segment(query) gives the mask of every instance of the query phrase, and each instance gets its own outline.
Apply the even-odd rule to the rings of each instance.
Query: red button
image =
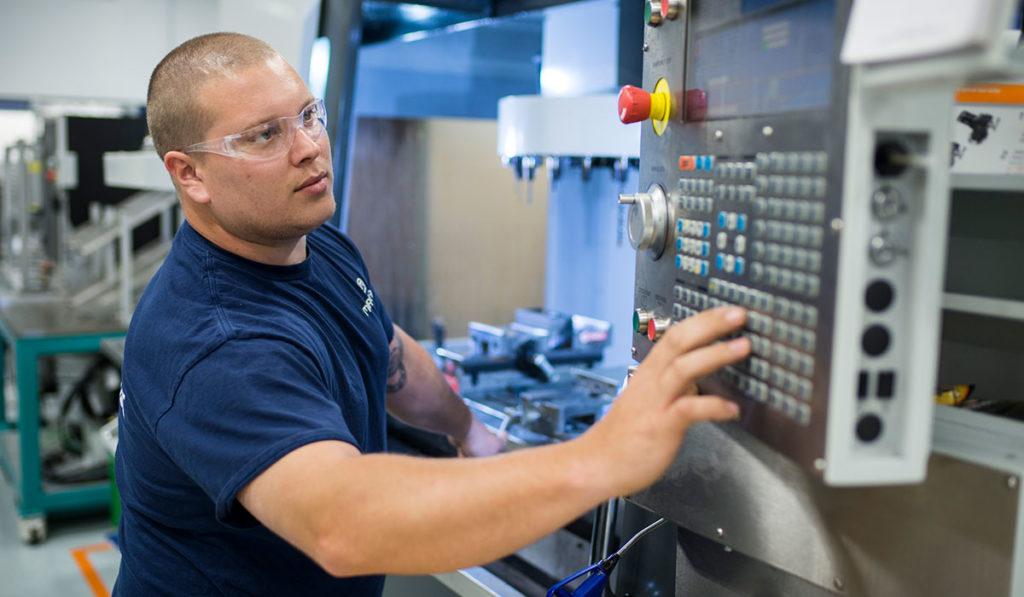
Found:
[[[682,3],[682,0],[661,0],[660,5],[660,14],[665,18],[673,20],[678,17]]]
[[[691,155],[689,156],[680,156],[678,162],[679,169],[685,171],[691,171],[696,169],[696,157]]]
[[[650,341],[656,341],[657,333],[655,320],[652,316],[648,323],[647,335]]]
[[[621,89],[618,100],[618,116],[623,123],[627,123],[639,122],[648,119],[651,113],[651,95],[642,89],[630,85],[626,85]]]
[[[686,111],[686,120],[690,122],[697,122],[704,121],[707,115],[707,93],[699,89],[691,89],[685,91]]]

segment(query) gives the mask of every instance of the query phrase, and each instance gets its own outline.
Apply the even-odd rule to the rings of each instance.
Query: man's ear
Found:
[[[209,201],[209,194],[201,174],[197,169],[197,165],[194,159],[187,154],[177,151],[169,151],[164,156],[163,160],[165,167],[178,187],[183,192],[195,203],[205,203]]]

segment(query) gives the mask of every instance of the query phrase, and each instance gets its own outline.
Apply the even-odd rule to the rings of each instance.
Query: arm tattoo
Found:
[[[405,387],[407,380],[407,374],[405,365],[403,359],[403,345],[401,337],[396,334],[390,349],[390,357],[387,375],[386,393],[394,393],[400,391]]]

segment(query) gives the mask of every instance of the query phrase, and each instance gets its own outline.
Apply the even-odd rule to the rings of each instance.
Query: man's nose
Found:
[[[314,157],[319,154],[320,150],[319,138],[324,134],[324,130],[314,138],[313,134],[302,127],[298,127],[295,133],[291,148],[294,155],[298,156],[300,161],[308,157]]]

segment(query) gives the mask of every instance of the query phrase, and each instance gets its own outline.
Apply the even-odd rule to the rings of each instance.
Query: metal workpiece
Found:
[[[435,355],[443,369],[459,379],[460,393],[478,418],[491,429],[508,433],[510,447],[517,448],[560,441],[578,436],[604,415],[617,394],[624,372],[624,367],[597,368],[612,334],[611,323],[582,315],[524,308],[516,309],[513,321],[505,325],[493,325],[477,322],[469,322],[469,337],[425,347]]]
[[[563,439],[579,435],[595,422],[600,419],[610,406],[611,397],[608,393],[598,394],[579,390],[572,386],[558,386],[524,391],[519,394],[522,407],[521,424],[532,432],[546,437]]]
[[[608,322],[576,314],[572,315],[531,309],[517,309],[514,321],[504,326],[498,326],[477,322],[469,322],[469,338],[472,344],[463,354],[454,354],[448,350],[439,348],[434,352],[439,358],[453,362],[475,384],[482,373],[506,370],[517,371],[531,378],[546,382],[559,382],[559,366],[591,366],[603,359],[603,352],[611,337],[611,326]]]

